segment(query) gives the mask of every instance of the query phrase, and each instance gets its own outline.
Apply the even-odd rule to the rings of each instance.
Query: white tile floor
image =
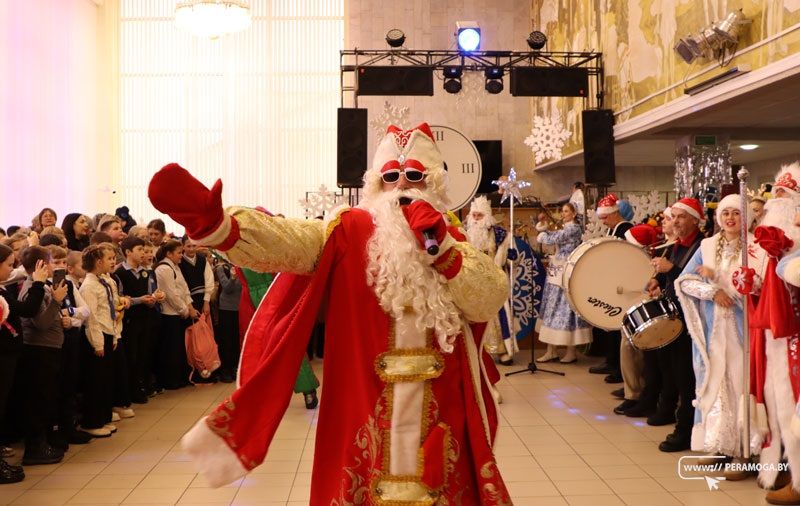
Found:
[[[502,381],[501,425],[495,451],[503,475],[516,506],[583,505],[596,506],[617,505],[646,506],[687,505],[764,505],[764,493],[752,480],[720,483],[720,490],[709,491],[705,481],[679,479],[676,465],[681,454],[663,454],[656,447],[672,427],[649,428],[643,420],[616,416],[610,410],[619,402],[608,394],[615,387],[604,384],[601,376],[587,374],[588,366],[597,360],[584,358],[574,365],[546,364],[550,368],[567,372],[566,378],[544,373],[515,375]],[[119,432],[109,439],[96,440],[85,446],[72,446],[63,464],[26,467],[27,479],[19,484],[0,486],[0,504],[58,505],[67,504],[105,504],[304,505],[308,503],[316,412],[305,410],[301,396],[294,396],[265,463],[247,477],[221,489],[209,489],[180,449],[179,440],[183,433],[228,394],[232,386],[220,384],[165,393],[143,406],[136,407],[137,417],[119,422]],[[502,373],[519,367],[504,367]]]

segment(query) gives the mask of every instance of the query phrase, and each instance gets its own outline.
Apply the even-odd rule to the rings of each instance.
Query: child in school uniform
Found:
[[[113,389],[113,353],[119,340],[121,332],[120,310],[124,307],[124,301],[118,296],[116,284],[108,275],[116,264],[116,252],[114,247],[106,242],[90,246],[84,251],[82,265],[87,274],[81,287],[80,292],[89,308],[91,314],[86,323],[85,365],[88,377],[84,400],[84,416],[79,429],[95,437],[108,437],[117,429],[112,423]]]

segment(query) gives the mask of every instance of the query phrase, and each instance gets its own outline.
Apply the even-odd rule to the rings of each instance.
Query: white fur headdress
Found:
[[[384,167],[388,164],[403,166],[415,166],[417,161],[424,168],[426,185],[427,189],[445,206],[449,204],[447,193],[446,173],[444,167],[444,159],[435,143],[433,134],[427,123],[423,123],[410,130],[402,130],[395,126],[389,126],[386,135],[380,143],[374,156],[372,166],[364,175],[364,195],[365,199],[373,198],[381,192],[382,186],[381,174]]]
[[[491,216],[492,214],[491,204],[485,196],[480,196],[475,198],[472,202],[470,206],[470,213],[475,212],[481,213],[487,216]]]
[[[742,202],[742,197],[738,194],[730,194],[723,198],[717,205],[715,212],[715,216],[717,224],[721,227],[722,226],[721,219],[722,210],[726,209],[733,208],[737,210],[741,210]],[[743,218],[746,222],[747,217]]]

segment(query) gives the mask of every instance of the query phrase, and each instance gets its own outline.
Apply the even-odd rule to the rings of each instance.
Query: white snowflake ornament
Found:
[[[368,123],[376,134],[377,142],[381,141],[386,133],[387,128],[392,124],[402,129],[406,129],[410,111],[409,107],[393,105],[388,100],[384,102],[383,111],[375,118]]]
[[[299,203],[304,210],[304,216],[307,218],[314,218],[318,216],[323,216],[342,203],[343,195],[328,190],[325,185],[321,185],[317,192],[307,192],[307,196],[303,199],[299,199]]]
[[[606,236],[608,228],[602,223],[597,215],[595,210],[589,209],[587,212],[587,223],[581,240],[586,241],[598,237]]]
[[[641,223],[644,218],[648,216],[653,216],[656,214],[663,208],[659,194],[656,190],[654,190],[646,194],[638,195],[630,195],[626,197],[634,209],[634,217],[632,221],[634,223]]]
[[[565,145],[565,141],[571,137],[571,132],[564,128],[559,118],[549,118],[538,116],[534,116],[533,121],[533,127],[530,135],[523,142],[530,147],[532,152],[535,156],[535,162],[538,164],[547,159],[552,160],[558,160],[562,158],[562,149]]]

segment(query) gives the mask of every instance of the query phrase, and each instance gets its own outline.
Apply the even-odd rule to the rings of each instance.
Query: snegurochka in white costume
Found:
[[[560,282],[563,266],[569,256],[581,243],[582,230],[576,221],[576,210],[572,204],[568,203],[562,206],[561,215],[564,226],[560,231],[541,231],[537,238],[538,243],[557,246],[557,253],[551,258],[546,285],[543,292],[539,319],[537,323],[540,341],[548,343],[547,353],[537,359],[537,362],[545,362],[558,359],[555,346],[566,346],[567,351],[560,361],[564,363],[576,362],[576,346],[590,342],[592,338],[591,327],[572,310]],[[545,224],[540,221],[536,229],[544,228]]]
[[[738,458],[742,456],[742,424],[739,416],[743,387],[743,296],[737,292],[732,283],[732,274],[741,264],[742,246],[741,239],[741,196],[729,195],[720,201],[716,210],[716,220],[721,229],[717,234],[704,240],[675,283],[675,289],[684,311],[685,321],[692,338],[693,363],[696,380],[696,397],[695,424],[692,431],[691,450]],[[753,454],[760,452],[760,443],[752,447]],[[757,258],[751,254],[748,263],[753,264]],[[748,243],[753,242],[751,233]]]
[[[498,225],[492,214],[491,206],[486,197],[481,196],[474,199],[470,207],[470,211],[465,221],[465,234],[469,243],[492,258],[498,267],[504,268],[508,260],[516,260],[516,250],[509,249],[512,239],[512,235]],[[514,353],[519,350],[515,338],[511,330],[509,305],[507,301],[494,319],[488,322],[484,333],[483,344],[487,352],[497,357],[501,364],[511,365]]]

